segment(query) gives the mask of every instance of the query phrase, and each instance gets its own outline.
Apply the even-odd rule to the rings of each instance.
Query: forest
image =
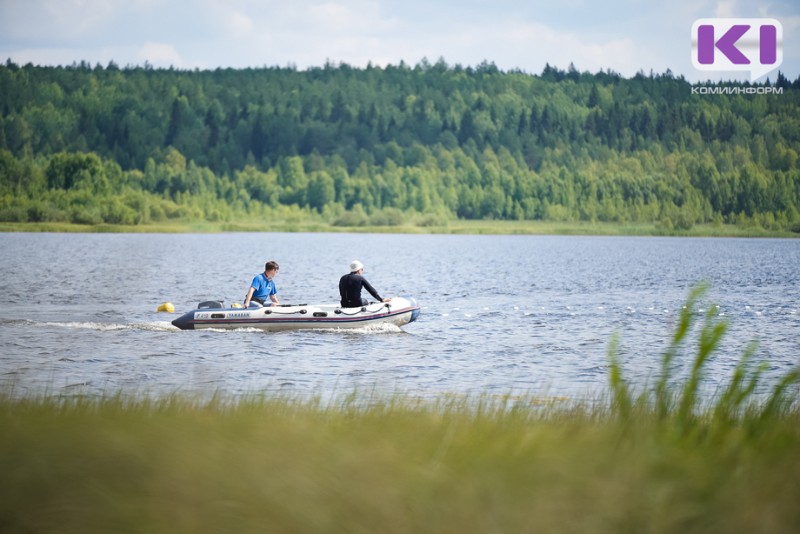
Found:
[[[185,70],[79,63],[60,68],[0,63],[0,222],[52,222],[137,225],[174,220],[226,221],[264,219],[291,212],[342,226],[395,225],[412,220],[423,226],[456,219],[524,220],[651,223],[667,230],[689,229],[696,224],[733,224],[800,232],[800,78],[792,82],[782,75],[758,85],[727,82],[702,91],[669,71],[624,77],[610,70],[592,73],[546,66],[540,74],[501,70],[488,61],[475,66],[450,65],[440,61],[358,68],[341,63],[300,70],[290,66],[243,69]]]

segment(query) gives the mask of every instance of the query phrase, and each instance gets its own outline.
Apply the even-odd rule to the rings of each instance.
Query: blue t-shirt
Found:
[[[264,301],[268,300],[269,296],[277,293],[276,285],[273,280],[269,280],[263,272],[255,276],[250,286],[255,289],[253,296]]]

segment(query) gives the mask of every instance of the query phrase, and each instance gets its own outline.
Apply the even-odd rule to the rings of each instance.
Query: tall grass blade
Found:
[[[692,417],[698,394],[699,385],[702,378],[703,369],[711,355],[717,347],[727,328],[727,322],[714,320],[715,308],[711,307],[706,314],[704,324],[699,337],[698,353],[695,359],[690,377],[684,386],[677,415],[679,425],[686,425]]]
[[[610,384],[613,395],[613,405],[620,418],[627,419],[631,411],[631,397],[629,389],[622,376],[621,365],[619,359],[619,333],[613,335],[608,351],[609,367],[610,365],[609,376]]]
[[[771,395],[765,404],[759,418],[761,422],[767,421],[781,415],[783,410],[791,406],[792,401],[787,398],[786,394],[789,387],[800,382],[800,369],[795,369],[785,375],[775,387]]]
[[[673,396],[669,386],[673,361],[683,341],[686,337],[692,324],[697,301],[705,294],[708,288],[708,283],[702,283],[692,288],[685,304],[681,311],[679,322],[669,347],[662,357],[661,375],[656,386],[656,410],[661,419],[666,418],[671,411]]]
[[[751,361],[758,346],[756,342],[751,342],[745,351],[735,369],[730,383],[716,402],[713,416],[716,421],[727,422],[736,418],[739,414],[742,404],[754,391],[762,373],[767,369],[766,364],[763,363],[756,368],[749,377],[749,381],[745,385]]]

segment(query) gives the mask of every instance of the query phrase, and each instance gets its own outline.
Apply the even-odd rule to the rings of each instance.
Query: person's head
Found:
[[[350,267],[350,272],[353,273],[358,273],[363,272],[364,267],[362,263],[357,260],[355,260],[351,262]]]
[[[278,263],[274,261],[268,261],[265,265],[265,273],[269,278],[273,278],[277,273],[279,269]]]

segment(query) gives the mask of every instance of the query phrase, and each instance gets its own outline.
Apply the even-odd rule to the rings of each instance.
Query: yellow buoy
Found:
[[[170,302],[165,302],[158,306],[157,311],[158,312],[163,312],[174,313],[175,309],[173,304]]]
[[[242,304],[238,303],[239,302],[234,302],[231,307],[234,308],[242,308]]]

